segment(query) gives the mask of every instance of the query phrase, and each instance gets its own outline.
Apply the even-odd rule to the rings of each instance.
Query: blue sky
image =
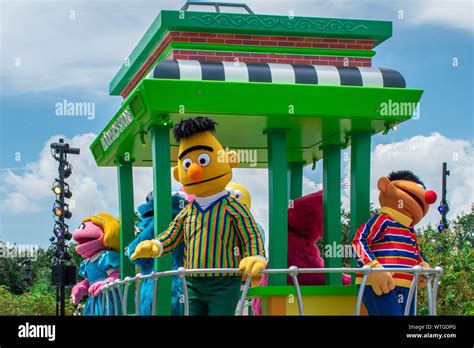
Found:
[[[71,226],[77,225],[81,218],[97,212],[92,209],[103,209],[117,214],[115,171],[95,168],[87,148],[88,143],[103,127],[120,105],[121,97],[108,97],[108,84],[122,63],[161,9],[179,9],[184,1],[121,1],[23,2],[3,1],[0,5],[1,40],[0,97],[0,195],[0,238],[12,242],[47,245],[52,227],[51,206],[54,198],[49,188],[55,176],[54,165],[47,157],[45,145],[51,137],[61,134],[84,147],[71,182],[72,191],[78,193]],[[285,15],[292,10],[296,15],[393,20],[393,37],[376,48],[373,66],[393,68],[405,75],[408,87],[425,89],[421,104],[421,118],[405,123],[387,136],[378,135],[373,138],[373,180],[398,166],[408,166],[432,186],[438,186],[441,161],[448,161],[454,170],[450,182],[457,211],[467,210],[474,198],[472,182],[473,166],[474,105],[473,100],[473,34],[472,1],[396,1],[390,2],[354,1],[272,1],[246,1],[256,13]],[[55,115],[55,104],[64,100],[95,103],[95,117],[92,121],[84,117],[59,117]],[[266,225],[266,193],[259,180],[240,170],[235,176],[254,190],[254,214]],[[143,170],[136,173],[136,203],[140,202],[151,186],[151,171]],[[305,169],[305,192],[321,187],[320,169],[312,172],[309,167]],[[388,165],[385,160],[388,149],[393,158]],[[429,220],[434,222],[437,217],[433,213]],[[453,66],[453,59],[457,59],[458,67]],[[348,167],[344,164],[343,173],[347,173]]]

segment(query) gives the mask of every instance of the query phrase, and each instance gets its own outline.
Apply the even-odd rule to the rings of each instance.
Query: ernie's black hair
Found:
[[[200,116],[193,118],[182,120],[177,124],[173,128],[173,133],[174,137],[177,142],[184,138],[187,138],[195,134],[207,131],[214,132],[215,130],[215,125],[218,123],[207,117]]]
[[[402,180],[411,181],[421,185],[425,188],[425,186],[423,182],[419,179],[419,177],[412,172],[408,170],[399,170],[401,171],[396,171],[392,172],[388,175],[388,179],[391,181],[398,180]]]

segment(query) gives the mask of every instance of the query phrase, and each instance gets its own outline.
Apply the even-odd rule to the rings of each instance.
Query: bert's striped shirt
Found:
[[[407,227],[385,214],[381,213],[375,215],[365,224],[358,229],[352,243],[355,250],[357,263],[361,267],[376,260],[385,268],[410,268],[426,261],[418,245],[415,232],[413,226]],[[413,278],[413,274],[405,273],[395,273],[393,277],[396,286],[409,287]],[[356,284],[360,284],[362,279],[362,274],[356,274]]]
[[[189,269],[204,268],[238,268],[241,258],[249,256],[265,256],[264,245],[256,223],[248,209],[228,194],[226,194],[209,205],[206,209],[202,209],[196,201],[190,202],[176,217],[167,229],[156,238],[162,244],[163,250],[162,256],[168,254],[182,242],[184,242],[184,267]],[[200,274],[197,276],[218,276],[221,274]]]

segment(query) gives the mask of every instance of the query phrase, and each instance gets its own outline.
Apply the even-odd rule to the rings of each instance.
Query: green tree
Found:
[[[0,285],[7,287],[12,293],[16,294],[20,294],[24,293],[27,289],[25,268],[23,266],[23,258],[17,257],[0,257],[0,274],[2,275],[0,278]],[[7,255],[17,255],[17,246],[13,245],[8,247],[0,241]]]
[[[27,274],[23,265],[24,257],[8,257],[0,258],[0,315],[55,315],[56,303],[56,288],[51,285],[51,268],[54,263],[53,251],[51,247],[45,250],[41,248],[37,251],[37,259],[31,261],[31,284],[26,281]],[[76,252],[73,244],[70,244],[68,250],[73,256],[69,264],[79,265],[82,259]],[[66,288],[66,311],[67,315],[72,315],[74,308],[69,302],[70,292],[71,288]]]
[[[474,315],[474,309],[473,298],[474,298],[472,270],[474,269],[473,246],[474,222],[474,214],[470,213],[461,215],[452,220],[449,228],[444,231],[440,232],[437,228],[430,225],[417,232],[420,247],[432,267],[441,266],[444,270],[444,274],[440,280],[437,299],[437,315]],[[418,313],[421,315],[428,313],[427,304],[427,294],[426,289],[420,289],[418,299]]]

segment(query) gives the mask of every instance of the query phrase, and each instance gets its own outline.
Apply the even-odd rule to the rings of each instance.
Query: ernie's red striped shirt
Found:
[[[356,258],[359,268],[376,260],[385,268],[411,268],[423,262],[427,262],[418,245],[415,231],[413,227],[407,227],[385,214],[380,213],[375,215],[365,224],[358,229],[352,242],[352,245],[355,250]],[[410,287],[414,275],[407,273],[394,273],[395,286]],[[362,279],[362,274],[356,274],[356,284],[360,284]]]

